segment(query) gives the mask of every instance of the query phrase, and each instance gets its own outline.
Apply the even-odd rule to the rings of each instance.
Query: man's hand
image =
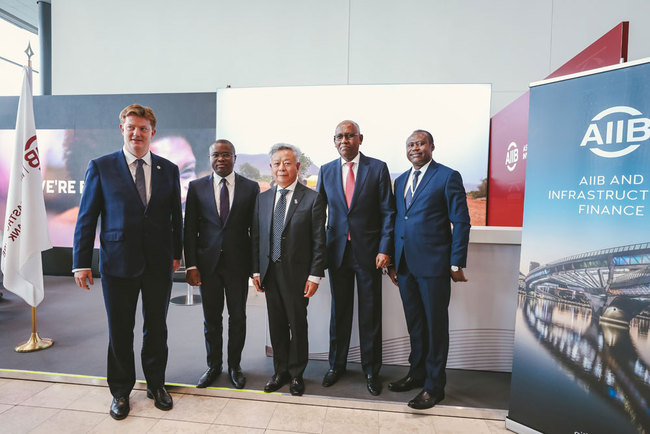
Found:
[[[394,267],[392,266],[388,268],[387,273],[391,280],[394,284],[395,286],[399,286],[398,283],[397,278],[397,274]]]
[[[253,276],[252,279],[255,287],[257,291],[263,293],[264,291],[264,290],[261,285],[260,276]]]
[[[186,281],[189,285],[193,286],[197,286],[201,285],[201,278],[199,270],[195,268],[195,269],[186,270]]]
[[[316,292],[318,288],[319,284],[315,283],[311,281],[307,280],[304,291],[304,297],[309,298],[313,296]]]
[[[387,255],[382,253],[378,253],[376,257],[376,267],[377,269],[387,267],[390,265],[390,257]]]
[[[469,280],[465,277],[464,272],[462,268],[457,271],[451,271],[451,277],[454,282],[466,282]]]
[[[74,275],[75,283],[81,288],[88,290],[90,289],[86,280],[88,280],[89,284],[92,285],[94,284],[93,280],[92,271],[90,270],[78,270],[80,271],[75,271]]]
[[[173,262],[173,272],[175,272],[180,268],[181,260],[179,259],[174,259]]]

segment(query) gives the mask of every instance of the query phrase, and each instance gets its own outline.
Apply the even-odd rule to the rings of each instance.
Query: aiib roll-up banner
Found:
[[[520,276],[508,428],[517,432],[590,433],[631,433],[650,431],[650,212],[650,58],[639,61],[546,81],[531,85],[527,168],[520,269]]]

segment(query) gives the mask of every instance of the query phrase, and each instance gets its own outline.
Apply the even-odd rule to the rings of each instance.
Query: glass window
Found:
[[[27,57],[24,52],[30,42],[34,54],[32,57],[32,67],[34,71],[33,78],[33,95],[41,95],[41,90],[40,81],[38,73],[40,66],[39,55],[40,48],[38,39],[38,35],[16,26],[3,19],[0,19],[0,51],[0,78],[0,95],[7,96],[15,96],[20,95],[23,77],[21,65],[27,65]]]

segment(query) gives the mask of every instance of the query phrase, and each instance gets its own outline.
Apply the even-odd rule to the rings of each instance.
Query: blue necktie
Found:
[[[229,201],[229,193],[228,189],[226,185],[226,179],[222,178],[221,182],[222,186],[220,190],[220,208],[219,212],[222,223],[225,225],[227,219],[229,214],[229,210],[230,206]]]
[[[413,174],[413,179],[411,188],[408,189],[407,192],[405,199],[406,208],[408,209],[411,205],[415,189],[416,189],[417,184],[420,173],[421,174],[420,170],[416,170]]]
[[[140,198],[145,208],[147,205],[146,191],[144,171],[143,167],[144,161],[143,159],[136,159],[137,163],[135,179],[136,188],[139,194]]]
[[[283,231],[286,207],[286,194],[290,191],[287,189],[280,189],[281,197],[279,198],[273,214],[272,240],[271,255],[271,260],[276,263],[281,256],[281,239]]]

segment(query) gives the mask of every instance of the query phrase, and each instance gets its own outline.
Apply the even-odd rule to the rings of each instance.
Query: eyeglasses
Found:
[[[233,157],[233,153],[228,152],[218,153],[220,152],[215,152],[211,154],[212,159],[213,158],[223,158],[228,159]]]
[[[360,134],[354,133],[347,133],[343,134],[339,134],[334,136],[335,143],[336,142],[341,142],[344,138],[348,140],[350,140],[359,135]]]

